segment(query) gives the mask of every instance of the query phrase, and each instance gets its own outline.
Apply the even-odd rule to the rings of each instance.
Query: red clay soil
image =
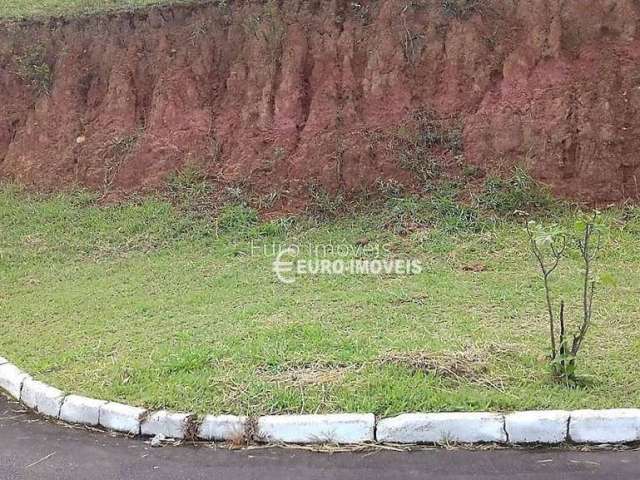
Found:
[[[38,188],[57,189],[73,185],[124,192],[161,186],[169,173],[186,165],[196,165],[213,178],[229,183],[240,182],[263,192],[286,192],[295,197],[315,182],[330,191],[355,192],[373,187],[379,179],[393,178],[408,185],[416,178],[401,161],[404,148],[413,148],[416,133],[415,112],[426,112],[461,129],[462,151],[434,142],[427,144],[438,152],[447,169],[469,163],[483,172],[507,172],[516,165],[524,165],[534,177],[550,185],[557,194],[598,203],[640,198],[640,3],[636,0],[416,0],[328,1],[312,0],[254,1],[241,0],[186,6],[173,6],[66,19],[39,20],[0,24],[0,175]]]

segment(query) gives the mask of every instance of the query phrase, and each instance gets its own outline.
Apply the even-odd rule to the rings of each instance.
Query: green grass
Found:
[[[600,266],[618,277],[618,287],[603,287],[596,299],[595,325],[579,360],[579,373],[590,378],[586,387],[568,390],[551,379],[546,365],[547,333],[541,283],[520,222],[507,220],[482,222],[447,200],[396,199],[387,209],[320,222],[302,219],[257,224],[247,207],[227,207],[220,213],[224,228],[201,213],[194,215],[156,198],[103,207],[89,194],[37,196],[7,185],[0,192],[0,353],[46,382],[71,392],[152,407],[219,413],[243,413],[369,411],[385,416],[405,411],[502,410],[543,408],[628,407],[640,405],[640,379],[637,374],[640,340],[637,325],[640,314],[640,211],[633,209],[606,212],[612,230]],[[353,244],[364,237],[389,249],[389,256],[421,259],[425,270],[416,276],[304,276],[292,285],[279,284],[271,270],[272,258],[257,247],[274,242],[308,245]],[[579,262],[574,258],[562,271],[573,280],[555,279],[553,286],[564,293],[576,321],[578,278]],[[412,369],[408,364],[384,362],[385,357],[403,355],[429,361],[442,368],[439,373]],[[423,220],[408,233],[393,227],[401,216]],[[446,374],[453,362],[462,362],[463,371],[457,376]],[[573,214],[564,211],[558,220],[569,223]]]
[[[2,0],[0,3],[0,18],[17,19],[21,18],[55,16],[62,15],[64,16],[95,13],[104,11],[123,10],[128,10],[140,7],[159,4],[194,3],[181,0]]]

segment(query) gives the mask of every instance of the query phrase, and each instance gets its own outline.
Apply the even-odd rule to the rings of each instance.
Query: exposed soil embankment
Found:
[[[169,172],[190,163],[227,182],[244,182],[264,191],[289,191],[292,197],[317,182],[329,190],[355,191],[373,187],[380,178],[394,178],[405,184],[437,174],[438,168],[455,169],[467,163],[488,172],[505,171],[519,163],[561,195],[593,201],[609,201],[640,197],[640,2],[633,0],[394,0],[365,1],[274,0],[215,2],[207,5],[167,7],[98,16],[0,25],[0,175],[48,189],[76,183],[100,189],[131,190],[161,185]]]

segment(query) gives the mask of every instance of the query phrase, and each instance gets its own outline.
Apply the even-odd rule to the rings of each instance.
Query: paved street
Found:
[[[76,479],[84,480],[123,479],[147,480],[182,479],[255,479],[266,480],[391,479],[395,480],[412,479],[532,479],[608,479],[640,479],[640,451],[608,452],[585,452],[548,450],[498,450],[494,451],[436,450],[417,451],[408,453],[385,451],[369,453],[316,453],[299,450],[274,448],[231,451],[206,447],[175,447],[153,448],[143,441],[65,427],[40,420],[22,412],[17,404],[8,402],[0,395],[0,480],[27,479],[57,480]]]

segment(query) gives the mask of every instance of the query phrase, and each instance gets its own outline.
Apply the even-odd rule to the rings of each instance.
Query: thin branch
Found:
[[[552,354],[552,358],[557,357],[557,349],[555,329],[555,320],[553,310],[553,305],[551,299],[549,283],[549,277],[558,266],[562,253],[566,247],[566,238],[563,238],[563,246],[559,251],[553,250],[555,261],[553,265],[549,268],[546,266],[543,253],[538,246],[533,233],[530,228],[529,223],[527,223],[526,228],[529,238],[532,251],[538,262],[542,272],[544,285],[547,308],[549,319],[550,337]]]
[[[583,295],[583,320],[579,332],[574,337],[571,353],[577,355],[585,338],[590,326],[592,318],[592,309],[593,299],[595,292],[595,280],[591,280],[592,270],[592,263],[597,256],[601,248],[602,236],[595,226],[598,214],[595,212],[590,222],[586,225],[583,239],[577,242],[582,255],[585,267],[584,272]],[[596,238],[595,244],[593,244],[593,236],[595,232]]]
[[[596,282],[592,280],[590,287],[590,291],[588,301],[588,310],[585,314],[585,320],[581,326],[579,333],[576,335],[574,335],[574,339],[571,351],[572,355],[576,356],[580,349],[584,339],[587,334],[591,324],[592,312],[592,305]]]

